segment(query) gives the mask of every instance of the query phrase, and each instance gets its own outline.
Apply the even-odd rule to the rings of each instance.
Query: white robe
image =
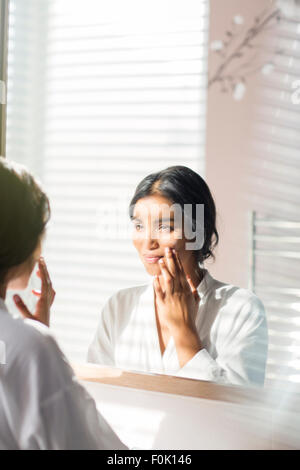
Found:
[[[268,342],[267,324],[264,306],[258,297],[248,290],[216,281],[206,269],[204,276],[198,288],[200,299],[199,309],[196,318],[196,327],[203,347],[184,367],[180,368],[174,340],[170,338],[163,355],[161,355],[155,315],[153,280],[146,285],[123,289],[110,297],[102,310],[97,331],[88,351],[88,362],[110,365],[129,370],[172,375],[216,382],[249,385],[263,385],[264,381]]]
[[[76,379],[72,370],[50,333],[47,327],[33,320],[13,319],[8,312],[4,302],[0,298],[0,340],[2,347],[2,355],[0,363],[0,449],[21,450],[48,449],[53,450],[68,449],[127,449],[122,443],[104,419],[98,412],[94,401]]]

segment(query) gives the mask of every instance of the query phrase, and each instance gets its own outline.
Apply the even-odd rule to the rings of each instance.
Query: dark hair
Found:
[[[32,255],[38,244],[40,238],[50,217],[50,207],[48,198],[32,175],[22,166],[6,160],[0,156],[0,283],[4,282],[7,274],[10,268],[20,265]]]
[[[203,263],[204,260],[210,257],[215,258],[212,250],[218,244],[219,236],[216,227],[216,210],[214,201],[208,186],[201,176],[189,168],[184,166],[171,166],[159,172],[151,174],[144,178],[138,185],[130,204],[129,214],[132,219],[135,204],[139,200],[145,197],[157,194],[167,198],[174,203],[179,204],[183,210],[186,203],[192,205],[192,214],[193,222],[195,222],[196,204],[204,204],[204,242],[202,248],[195,252],[198,262]]]

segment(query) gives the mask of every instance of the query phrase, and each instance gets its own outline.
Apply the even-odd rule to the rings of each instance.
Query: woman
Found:
[[[0,365],[0,449],[122,449],[126,448],[105,421],[98,413],[94,401],[76,380],[72,370],[44,323],[49,326],[50,308],[55,296],[45,262],[41,257],[41,245],[50,212],[48,199],[31,175],[23,168],[0,158],[0,343],[5,346],[5,363]],[[7,289],[25,289],[37,261],[39,265],[39,275],[42,284],[41,293],[34,291],[39,297],[34,315],[30,313],[18,295],[14,296],[15,301],[26,320],[13,318],[8,312],[5,302]]]
[[[219,239],[216,227],[216,211],[214,202],[207,184],[197,173],[186,167],[174,166],[148,176],[138,185],[130,205],[130,216],[133,222],[133,243],[147,271],[153,278],[149,284],[120,290],[108,300],[101,313],[99,326],[88,353],[89,362],[112,365],[122,368],[153,373],[163,373],[185,377],[226,383],[250,385],[263,385],[264,380],[268,338],[265,311],[262,303],[251,291],[220,282],[214,279],[203,265],[203,261],[214,255],[212,251]],[[192,226],[195,240],[203,238],[201,245],[190,243],[190,237],[186,237],[187,225]],[[197,214],[197,208],[204,206],[204,226]],[[178,207],[182,209],[179,217]]]

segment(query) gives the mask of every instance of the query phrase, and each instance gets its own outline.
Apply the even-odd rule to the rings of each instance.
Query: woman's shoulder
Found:
[[[122,302],[131,301],[136,302],[139,297],[150,287],[150,283],[142,283],[144,284],[140,284],[120,289],[113,293],[109,298],[109,300],[113,301]]]
[[[151,284],[149,283],[143,283],[145,284],[136,285],[124,288],[118,290],[108,297],[102,308],[100,317],[101,319],[100,325],[106,325],[109,331],[113,328],[118,330],[123,327],[129,322],[137,308],[144,293],[151,292],[149,291]]]
[[[114,293],[112,297],[120,298],[121,299],[130,298],[134,298],[138,297],[144,293],[152,284],[150,282],[146,283],[145,281],[145,283],[132,286],[120,289]]]
[[[49,361],[53,359],[53,354],[56,358],[59,354],[59,349],[55,339],[48,327],[35,320],[16,318],[13,317],[9,312],[5,318],[5,337],[7,356],[7,364],[15,364],[15,367],[19,366],[26,369],[34,363],[36,368],[38,364],[41,369],[45,368]]]
[[[256,310],[262,314],[265,315],[264,306],[262,300],[250,289],[238,286],[234,284],[223,282],[215,279],[208,273],[208,282],[209,286],[207,294],[208,294],[208,297],[212,298],[217,301],[222,305],[225,305],[236,310],[248,310]]]
[[[8,312],[3,319],[2,328],[4,324],[4,337],[6,333],[9,342],[15,343],[14,346],[16,350],[18,345],[22,348],[26,347],[26,349],[34,350],[34,348],[39,348],[43,347],[46,339],[52,335],[49,332],[49,328],[35,320],[24,319],[20,317],[14,316]]]
[[[105,308],[111,311],[115,311],[117,314],[120,310],[129,312],[139,301],[142,295],[147,292],[151,287],[153,283],[149,282],[148,283],[140,284],[120,289],[113,293],[107,300],[105,304]]]

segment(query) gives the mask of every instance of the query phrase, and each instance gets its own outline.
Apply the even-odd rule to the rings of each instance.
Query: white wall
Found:
[[[216,262],[207,264],[213,276],[222,281],[235,284],[242,287],[247,287],[248,277],[249,233],[247,212],[252,209],[248,199],[253,182],[248,177],[248,165],[252,155],[246,150],[250,147],[253,110],[253,100],[258,79],[254,76],[249,81],[244,99],[240,101],[235,101],[230,94],[222,93],[218,84],[213,85],[208,94],[207,111],[206,180],[215,199],[218,215],[218,226],[220,241],[216,253]],[[259,13],[270,3],[266,0],[210,0],[210,41],[223,39],[234,15],[243,15],[246,25],[251,23],[255,15]],[[209,55],[209,69],[212,74],[219,62],[217,54],[210,50]]]

